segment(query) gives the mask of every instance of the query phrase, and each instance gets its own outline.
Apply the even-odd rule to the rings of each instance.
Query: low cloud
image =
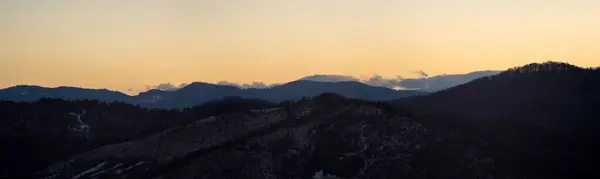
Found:
[[[253,82],[250,84],[246,83],[242,85],[242,87],[247,88],[266,88],[269,86],[262,82]]]
[[[272,86],[275,84],[269,85],[265,84],[264,82],[260,82],[244,83],[242,84],[233,82],[225,81],[220,81],[215,84],[221,85],[234,86],[234,87],[243,88],[258,88],[256,89],[267,88]]]
[[[242,86],[238,84],[233,82],[224,81],[220,81],[215,84],[219,85],[223,85],[230,86],[240,87]]]
[[[422,70],[418,70],[420,71],[413,72],[416,74],[420,76],[420,77],[425,79],[424,84],[425,82],[425,87],[423,88],[427,89],[429,88],[429,84],[428,79],[429,75]]]
[[[372,86],[377,86],[391,88],[397,88],[401,87],[400,82],[405,79],[404,78],[400,76],[394,77],[396,78],[386,78],[379,75],[375,75],[365,80],[361,80],[361,82]]]
[[[430,76],[428,74],[421,70],[417,71],[413,72],[413,73],[418,75],[418,76],[423,78],[427,78]]]
[[[149,85],[146,86],[146,90],[159,89],[157,90],[168,91],[177,90],[184,87],[188,85],[187,83],[183,83],[177,86],[171,83],[163,83],[161,84],[149,86]]]

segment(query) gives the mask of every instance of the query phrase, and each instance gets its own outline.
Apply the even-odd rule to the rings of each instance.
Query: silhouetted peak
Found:
[[[298,81],[294,81],[284,84],[285,85],[314,85],[333,84],[349,84],[365,86],[370,86],[363,83],[356,81],[348,81],[330,82],[319,81],[305,80],[296,80]]]
[[[41,86],[31,85],[17,85],[10,87],[9,87],[2,90],[15,89],[31,89],[42,88]]]
[[[193,82],[187,86],[202,86],[213,85],[213,84],[202,82]]]
[[[525,65],[520,67],[512,68],[507,71],[509,73],[524,73],[545,72],[560,72],[575,71],[579,71],[583,70],[583,68],[563,62],[547,61],[548,62],[540,63],[533,63]]]
[[[179,91],[183,91],[193,89],[199,89],[216,88],[231,88],[240,89],[238,88],[233,86],[229,86],[213,84],[202,82],[194,82],[180,89]]]
[[[140,95],[147,94],[160,94],[166,92],[158,89],[151,89],[145,92],[140,93]]]
[[[307,76],[300,79],[299,80],[315,81],[320,82],[331,82],[350,81],[358,81],[360,80],[351,76],[337,75],[336,75],[316,74],[315,75]]]

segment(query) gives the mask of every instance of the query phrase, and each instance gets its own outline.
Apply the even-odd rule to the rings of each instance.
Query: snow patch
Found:
[[[254,112],[270,112],[275,111],[281,109],[279,108],[270,108],[266,109],[252,109],[249,111]]]
[[[73,179],[77,179],[89,174],[94,173],[102,169],[108,162],[103,162],[99,164],[94,167],[91,168],[71,178]]]
[[[216,116],[212,116],[207,118],[206,118],[198,120],[197,122],[196,120],[196,124],[202,124],[211,122],[216,121],[217,117]]]
[[[124,169],[118,170],[114,173],[119,174],[120,174],[124,172],[128,171],[136,167],[145,163],[146,162],[139,162],[134,165],[128,167]]]

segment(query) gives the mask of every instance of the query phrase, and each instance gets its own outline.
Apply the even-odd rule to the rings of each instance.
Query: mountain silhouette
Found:
[[[0,90],[0,100],[21,101],[33,101],[42,98],[54,98],[70,100],[79,99],[84,99],[106,101],[119,101],[151,108],[179,108],[190,107],[201,104],[208,101],[230,96],[236,96],[245,98],[260,99],[276,102],[298,99],[305,97],[311,97],[322,93],[329,92],[337,93],[350,98],[356,98],[370,100],[390,100],[408,96],[426,94],[422,92],[410,90],[395,90],[387,88],[370,86],[357,82],[319,82],[300,80],[268,88],[260,89],[249,88],[247,89],[241,89],[237,87],[225,85],[220,85],[198,82],[192,83],[176,91],[164,91],[156,89],[141,93],[135,96],[128,96],[119,92],[104,90],[94,90],[79,88],[62,87],[56,88],[45,88],[37,86],[18,86]]]
[[[304,77],[299,80],[313,81],[322,82],[335,82],[358,81],[373,86],[396,87],[400,87],[406,89],[411,89],[428,92],[434,92],[469,82],[478,78],[497,74],[502,71],[493,71],[489,70],[487,71],[477,71],[465,74],[440,75],[427,78],[415,78],[393,79],[386,79],[382,77],[378,76],[372,78],[368,80],[361,80],[350,76],[338,75],[313,75]]]
[[[299,79],[300,80],[312,81],[323,82],[334,82],[353,81],[359,81],[359,79],[350,76],[338,75],[330,75],[316,74],[318,75],[313,75],[304,77]]]
[[[355,82],[330,82],[296,81],[266,89],[242,89],[205,83],[194,83],[178,92],[152,90],[138,96],[135,100],[156,105],[185,105],[204,100],[208,101],[196,107],[180,109],[149,109],[122,102],[48,99],[32,102],[0,101],[0,138],[3,142],[0,172],[11,178],[280,178],[512,178],[599,178],[596,169],[600,147],[599,136],[600,120],[600,68],[586,69],[560,62],[548,62],[525,65],[431,94],[407,97],[389,101],[380,100],[399,94],[382,87],[378,88]],[[91,127],[88,133],[73,128],[79,118]],[[248,99],[242,95],[254,96],[262,99]]]
[[[488,155],[512,160],[504,162],[515,162],[513,173],[536,173],[536,175],[547,175],[551,173],[551,178],[562,178],[594,176],[594,164],[600,156],[597,152],[600,148],[600,143],[597,139],[600,135],[600,89],[600,68],[582,68],[565,63],[555,62],[535,63],[513,68],[496,75],[480,78],[468,83],[425,96],[412,97],[396,100],[395,103],[423,116],[429,116],[421,118],[437,119],[429,122],[431,128],[441,128],[446,130],[451,126],[455,126],[455,130],[480,136],[489,144]]]
[[[476,71],[470,73],[464,74],[442,75],[435,76],[427,78],[421,78],[405,79],[399,82],[399,85],[405,88],[410,89],[417,89],[422,91],[433,92],[439,91],[469,82],[476,79],[483,77],[494,75],[500,73],[500,71]]]
[[[575,119],[588,118],[588,115],[595,111],[592,107],[597,104],[600,99],[600,84],[593,81],[600,81],[600,69],[585,69],[565,63],[551,62],[530,64],[508,70],[497,75],[477,79],[469,83],[461,85],[429,95],[397,100],[406,104],[413,108],[429,113],[456,114],[471,118],[495,120],[496,119],[517,119],[525,121],[542,120],[536,122],[541,125],[551,125],[553,121],[560,122],[574,121],[562,119]],[[557,122],[556,125],[564,125]]]
[[[53,88],[47,88],[38,86],[24,85],[20,85],[0,90],[0,100],[15,101],[34,101],[43,98],[55,98],[68,100],[72,100],[95,99],[105,101],[126,101],[129,96],[123,93],[116,91],[112,91],[105,89],[89,89],[73,87],[64,87],[64,86]]]

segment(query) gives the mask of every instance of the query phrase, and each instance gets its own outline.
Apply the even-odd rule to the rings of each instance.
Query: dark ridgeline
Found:
[[[289,100],[297,100],[303,97],[311,97],[322,93],[329,92],[340,94],[346,97],[370,100],[390,100],[409,96],[426,94],[424,92],[409,90],[395,90],[383,87],[377,87],[371,86],[358,82],[320,82],[300,80],[264,89],[242,89],[232,86],[220,85],[198,82],[192,83],[178,90],[174,91],[150,90],[135,96],[128,96],[120,92],[105,90],[98,90],[68,87],[48,88],[36,86],[26,86],[22,85],[0,90],[0,100],[15,101],[34,101],[41,98],[53,98],[71,100],[83,100],[118,101],[150,108],[183,108],[195,106],[213,100],[217,100],[226,97],[234,96],[252,99],[259,99],[274,102],[279,102]]]
[[[600,68],[581,68],[565,63],[553,62],[531,64],[511,69],[494,76],[481,78],[466,84],[426,96],[414,97],[396,100],[395,103],[408,108],[412,111],[420,114],[424,124],[428,123],[432,131],[448,131],[453,135],[479,144],[482,152],[495,159],[497,163],[511,164],[511,173],[534,176],[544,176],[548,178],[586,178],[594,174],[594,167],[600,157],[597,152],[600,148],[598,137],[600,133],[600,73]],[[450,143],[439,143],[439,154],[429,157],[444,157],[457,156],[456,152],[447,146],[461,146]]]
[[[495,75],[502,71],[476,71],[471,73],[463,74],[442,75],[425,78],[409,79],[405,79],[399,82],[399,85],[405,88],[410,89],[417,89],[422,91],[431,92],[435,92],[453,87],[459,85],[466,83],[479,78],[488,76]]]
[[[103,89],[89,89],[73,87],[64,87],[48,88],[37,86],[23,85],[16,86],[0,90],[0,100],[9,101],[36,101],[42,98],[62,99],[67,100],[97,100],[110,102],[111,101],[126,101],[129,96],[120,92]]]
[[[18,174],[34,174],[38,177],[129,178],[310,178],[314,176],[325,178],[599,178],[594,172],[600,147],[597,139],[600,115],[600,69],[584,69],[564,63],[548,62],[514,68],[494,76],[480,78],[469,83],[426,96],[403,98],[391,103],[383,102],[371,93],[360,93],[361,84],[343,83],[348,89],[338,89],[333,93],[318,93],[324,89],[331,89],[332,83],[313,83],[301,81],[273,90],[270,99],[255,100],[236,97],[217,98],[197,107],[178,110],[150,110],[122,103],[104,103],[96,101],[78,101],[44,100],[32,103],[1,102],[2,141],[13,142],[0,153],[11,160],[2,160],[2,169],[18,169],[11,176]],[[68,128],[77,122],[69,112],[79,113],[82,107],[87,110],[83,120],[92,127],[87,138]],[[197,83],[189,88],[189,92],[202,91],[210,95],[237,90]],[[275,103],[266,100],[279,101],[286,98],[277,94],[298,94],[297,99]],[[172,99],[190,98],[186,103],[206,97],[182,95]],[[53,167],[37,166],[21,161],[39,161]],[[371,96],[370,100],[353,99],[348,96]],[[246,90],[254,96],[264,94],[259,90]],[[42,147],[49,147],[50,151],[42,151]],[[384,90],[376,92],[389,95]],[[20,176],[26,179],[32,175]],[[149,91],[162,94],[167,92]]]

